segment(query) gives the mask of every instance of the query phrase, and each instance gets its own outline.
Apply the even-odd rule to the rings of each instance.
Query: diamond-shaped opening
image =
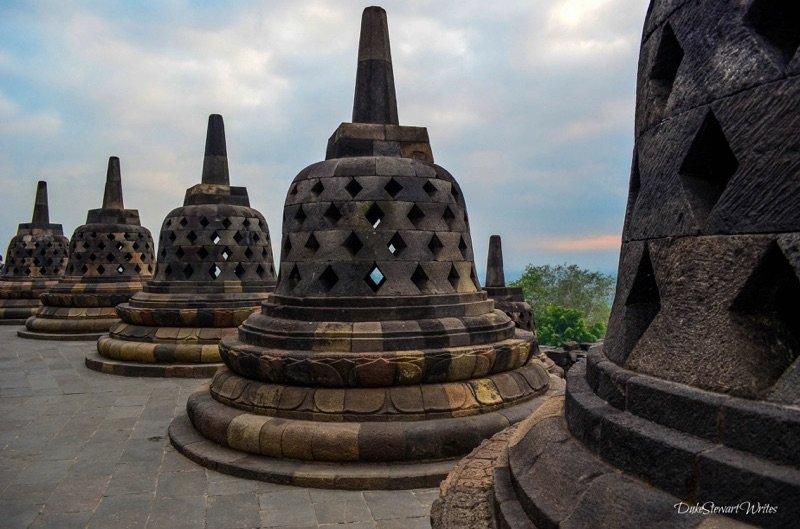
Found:
[[[112,262],[115,260],[115,255],[111,253],[110,253],[106,255],[106,258],[107,262],[111,263]]]
[[[116,269],[117,273],[120,274],[124,273],[125,269],[123,265],[120,264]]]
[[[92,261],[98,260],[97,259],[97,255],[94,253],[93,253],[89,255],[89,259]]]
[[[247,247],[244,252],[244,256],[248,259],[252,259],[254,253],[250,247]]]
[[[418,264],[411,277],[411,281],[413,282],[420,292],[427,292],[430,287],[430,280],[428,276],[422,267]]]
[[[626,309],[625,316],[625,325],[623,337],[623,351],[626,359],[627,358],[660,310],[660,295],[648,247],[645,243],[645,245],[628,296],[625,302]]]
[[[330,291],[336,284],[339,279],[337,275],[331,266],[327,266],[323,272],[319,277],[319,280],[323,287],[326,292]]]
[[[188,240],[192,243],[193,243],[197,240],[198,236],[196,235],[194,231],[190,231],[186,236]]]
[[[222,271],[215,263],[214,265],[213,265],[209,268],[208,272],[210,276],[212,279],[216,279],[221,275]]]
[[[115,246],[118,251],[120,251],[122,250],[124,246],[121,242],[117,242],[116,246]]]
[[[227,261],[231,258],[232,254],[232,252],[229,247],[225,247],[222,252],[221,255],[224,260]]]
[[[84,264],[81,268],[81,270],[82,274],[86,274],[88,271],[88,266]]]
[[[222,224],[225,229],[229,229],[229,228],[232,224],[232,223],[228,218],[224,218],[226,219],[223,219]]]
[[[136,264],[134,267],[134,270],[137,274],[141,272],[142,269],[140,265]]]
[[[332,203],[331,203],[324,213],[324,217],[334,226],[342,216],[338,208]]]
[[[197,251],[198,255],[201,259],[205,259],[209,256],[209,252],[204,248],[206,247],[202,247]]]
[[[88,242],[84,241],[83,244],[82,243],[84,249],[88,249],[90,245]]]
[[[443,244],[436,234],[433,234],[428,244],[428,248],[432,253],[435,259],[439,255],[444,246]]]
[[[242,224],[245,228],[249,228],[251,225],[251,221],[247,218],[245,218],[242,223]]]
[[[238,263],[236,267],[234,269],[234,273],[237,277],[237,278],[241,280],[246,271],[242,264]]]
[[[290,238],[287,234],[283,247],[284,255],[285,253],[284,257],[288,255],[292,248],[292,244],[291,243]]]
[[[641,185],[638,158],[638,151],[634,150],[629,187],[629,194],[626,209],[626,225],[628,220],[632,214],[637,200]]]
[[[298,269],[296,265],[294,265],[288,277],[289,284],[290,288],[294,289],[298,285],[301,280],[301,276]]]
[[[178,247],[176,251],[176,256],[180,259],[184,257],[185,253],[182,247]]]
[[[362,242],[355,233],[351,231],[350,235],[347,237],[343,243],[343,246],[347,249],[351,256],[355,256],[359,252],[363,246]]]
[[[124,258],[127,262],[131,262],[132,258],[133,260],[133,255],[130,253],[126,253],[124,257]]]
[[[270,264],[269,268],[270,272],[270,273],[274,278],[275,273],[275,269],[273,265],[274,264]]]
[[[105,271],[105,269],[103,265],[99,265],[97,268],[97,272],[102,275]]]
[[[452,287],[454,291],[457,291],[459,282],[460,280],[460,276],[455,266],[451,264],[451,268],[448,275],[448,280]]]
[[[26,268],[25,271],[25,275],[30,275],[32,272],[30,268]]]
[[[349,182],[345,185],[345,189],[354,199],[358,195],[363,188],[358,182],[355,178],[351,178]]]
[[[452,228],[453,221],[455,220],[455,216],[453,212],[449,206],[446,206],[444,211],[443,214],[443,219],[447,224],[448,226]]]
[[[172,242],[174,242],[175,241],[177,237],[175,233],[174,232],[170,232],[168,236],[168,239]]]
[[[375,203],[373,203],[368,210],[365,215],[371,226],[375,229],[380,225],[382,219],[385,215],[382,209]]]
[[[109,233],[105,236],[110,240],[115,240],[115,234],[111,233]]]
[[[183,227],[184,227],[188,224],[188,220],[184,217],[179,221],[179,224]]]
[[[170,227],[172,223],[172,219],[171,218],[167,218],[164,225],[166,227]]]
[[[457,202],[460,194],[457,188],[455,183],[451,182],[450,187],[450,192],[453,197]]]
[[[260,236],[255,232],[251,232],[252,234],[252,240],[257,243],[260,239]]]
[[[436,185],[435,187],[430,180],[427,180],[423,186],[423,190],[430,196],[432,197],[437,191]]]
[[[313,233],[309,235],[309,236],[304,246],[308,249],[311,250],[312,254],[316,252],[319,248],[321,246]]]
[[[106,246],[104,242],[102,241],[101,240],[98,244],[98,248],[101,250],[105,249]],[[38,248],[38,244],[37,242],[37,246]]]
[[[666,103],[673,86],[680,65],[684,56],[684,52],[678,41],[670,24],[669,23],[664,26],[653,63],[650,70],[649,77],[655,84],[659,90],[656,96],[659,99],[662,106]]]
[[[306,220],[307,216],[304,211],[304,210],[301,204],[293,218],[298,221],[301,224]]]
[[[403,186],[393,178],[391,178],[388,183],[384,187],[385,191],[393,198],[403,189]]]
[[[219,242],[221,238],[217,232],[215,230],[210,237],[212,242],[212,243],[216,245]]]
[[[193,267],[189,264],[186,264],[184,268],[183,267],[183,272],[184,276],[188,279],[189,278],[193,275],[194,271]]]
[[[297,184],[294,184],[291,189],[290,191],[290,195],[296,195],[298,191]]]
[[[414,203],[408,213],[407,217],[415,227],[418,227],[419,223],[424,219],[425,215],[423,211]]]
[[[265,270],[261,264],[259,264],[256,269],[256,274],[261,278],[263,278],[265,271]]]
[[[168,264],[165,269],[165,273],[168,277],[172,274],[172,270],[171,265]]]
[[[33,260],[33,264],[36,266],[40,266],[40,261],[38,257],[35,257]]]
[[[166,255],[166,249],[162,248],[160,252],[160,255],[163,259]]]
[[[745,17],[745,23],[749,26],[764,39],[784,66],[790,62],[800,45],[800,3],[795,0],[755,0],[752,4]]]
[[[460,238],[458,247],[461,254],[463,258],[467,259],[467,245],[462,235]]]
[[[379,290],[386,280],[385,276],[375,262],[373,264],[369,271],[365,277],[364,280],[373,291],[373,292],[377,292]]]
[[[473,284],[477,290],[481,290],[481,286],[477,276],[476,271],[474,265],[473,265],[470,271],[470,278]]]
[[[389,241],[387,247],[392,255],[396,256],[396,257],[400,256],[402,252],[407,246],[405,242],[397,231]]]
[[[315,185],[311,187],[311,191],[315,196],[319,196],[324,190],[324,186],[321,181],[317,181]]]
[[[200,221],[200,225],[204,228],[205,228],[209,225],[210,221],[205,217],[201,217]]]
[[[773,242],[764,254],[730,307],[730,310],[742,316],[746,325],[754,327],[758,332],[748,334],[757,334],[772,342],[768,348],[758,347],[753,350],[767,350],[772,351],[771,365],[777,360],[781,373],[800,353],[800,281],[794,268],[777,243]]]
[[[244,235],[239,231],[237,231],[234,235],[233,237],[234,241],[239,245],[244,238]]]
[[[713,112],[709,111],[695,137],[683,162],[679,171],[684,188],[687,192],[690,203],[701,221],[705,219],[719,200],[731,178],[738,168],[738,162],[730,147],[722,129]]]
[[[266,247],[265,246],[262,250],[261,255],[262,258],[266,258],[268,254]]]

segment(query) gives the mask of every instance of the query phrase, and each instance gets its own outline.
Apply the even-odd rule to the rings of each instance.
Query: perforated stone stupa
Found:
[[[88,211],[86,223],[75,230],[70,242],[69,259],[64,277],[57,285],[41,296],[43,306],[37,314],[26,321],[26,329],[18,332],[20,336],[28,338],[63,340],[97,339],[119,321],[115,306],[126,301],[135,293],[141,290],[144,282],[152,277],[155,266],[154,245],[150,231],[141,226],[138,210],[124,208],[122,190],[119,157],[109,158],[102,208]]]
[[[97,341],[97,353],[86,357],[87,366],[102,371],[135,376],[169,376],[198,377],[209,376],[221,365],[218,343],[223,336],[236,333],[236,328],[265,300],[275,284],[273,260],[267,223],[261,213],[250,207],[246,188],[229,186],[229,173],[223,120],[220,115],[210,115],[201,183],[187,190],[183,206],[170,212],[161,227],[155,277],[127,302],[118,306],[117,311],[122,321]]]
[[[11,239],[6,256],[5,266],[0,275],[0,324],[23,324],[27,318],[37,313],[41,306],[39,295],[56,285],[64,273],[67,262],[69,240],[64,236],[61,224],[50,224],[46,181],[39,181],[37,187],[32,222],[19,224],[17,234]]]
[[[507,448],[508,464],[496,468],[494,494],[498,525],[512,527],[723,527],[726,522],[688,510],[715,507],[741,522],[766,527],[795,527],[800,516],[800,310],[800,119],[800,3],[773,0],[702,2],[656,0],[651,4],[645,24],[639,66],[635,144],[616,295],[604,345],[589,352],[588,359],[570,368],[562,413],[535,417],[519,426],[522,433]]]
[[[451,174],[433,162],[426,128],[399,126],[385,10],[372,6],[363,11],[353,123],[343,123],[329,139],[326,159],[302,170],[289,187],[284,210],[281,271],[275,293],[239,329],[238,336],[224,337],[220,350],[227,369],[217,372],[210,384],[192,395],[187,403],[188,418],[177,418],[169,430],[173,444],[190,458],[217,469],[265,480],[334,488],[398,488],[435,485],[455,461],[493,433],[527,416],[539,401],[533,398],[547,390],[550,378],[539,361],[531,359],[532,333],[519,329],[482,291],[476,276],[464,196]]]

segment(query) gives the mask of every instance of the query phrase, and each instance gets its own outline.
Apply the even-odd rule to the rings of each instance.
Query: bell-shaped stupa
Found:
[[[371,7],[363,11],[353,123],[341,123],[328,142],[326,159],[302,170],[289,187],[284,210],[281,271],[275,293],[239,329],[239,333],[222,339],[221,353],[227,368],[218,372],[210,383],[191,396],[187,404],[188,418],[177,418],[169,430],[173,442],[182,452],[200,463],[254,478],[314,486],[344,488],[400,488],[436,485],[457,459],[497,431],[529,415],[549,385],[549,375],[531,353],[533,334],[519,329],[482,291],[476,276],[464,196],[452,175],[433,161],[426,128],[398,126],[386,15],[382,8]]]
[[[800,518],[800,185],[800,2],[772,0],[701,2],[653,0],[648,11],[640,53],[635,143],[616,294],[605,342],[568,371],[565,400],[551,404],[554,414],[536,416],[520,425],[523,433],[507,448],[507,463],[496,468],[494,491],[498,527],[673,528],[739,527],[796,527]],[[456,523],[434,523],[434,527],[461,527]]]
[[[64,274],[67,263],[69,241],[63,234],[62,224],[50,224],[47,188],[47,183],[39,180],[37,188],[33,214],[31,223],[19,223],[17,234],[11,239],[6,256],[5,266],[0,277],[0,324],[23,324],[27,318],[37,313],[41,306],[39,296],[56,285]]]
[[[155,266],[154,244],[149,230],[141,226],[138,210],[124,208],[122,191],[119,157],[109,157],[102,208],[89,210],[86,223],[75,230],[70,242],[69,259],[64,276],[57,285],[41,296],[43,306],[36,315],[27,320],[25,330],[17,331],[21,337],[57,340],[95,340],[120,321],[115,310],[116,305],[128,301],[131,296],[142,289],[143,283],[152,277]]]
[[[236,327],[258,308],[275,286],[275,275],[268,226],[262,214],[250,206],[246,188],[230,186],[223,116],[211,115],[209,119],[201,184],[188,188],[183,205],[168,214],[161,228],[155,275],[129,302],[118,305],[117,311],[122,321],[97,341],[97,354],[87,355],[86,363],[91,369],[132,376],[158,376],[201,377],[210,376],[221,364],[218,343],[224,335],[236,334]]]

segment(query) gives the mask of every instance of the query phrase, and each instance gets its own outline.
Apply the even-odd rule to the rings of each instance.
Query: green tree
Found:
[[[526,300],[533,308],[541,344],[559,345],[568,341],[595,341],[605,335],[607,321],[610,314],[610,301],[615,282],[612,276],[597,272],[583,269],[575,265],[557,265],[527,266],[522,276],[509,285],[522,288]]]

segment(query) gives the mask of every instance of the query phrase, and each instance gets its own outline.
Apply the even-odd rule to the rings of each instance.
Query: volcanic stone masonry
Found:
[[[138,210],[124,208],[122,191],[119,157],[109,157],[102,208],[88,211],[86,223],[75,230],[70,243],[69,259],[64,277],[57,285],[41,296],[43,306],[36,315],[27,320],[25,330],[18,331],[18,335],[27,338],[58,340],[95,340],[120,321],[115,310],[116,305],[126,302],[132,295],[141,290],[144,282],[152,277],[154,269],[154,245],[149,230],[141,226]]]
[[[326,159],[302,170],[289,187],[284,210],[281,271],[275,293],[232,335],[222,339],[220,352],[227,367],[189,398],[186,417],[178,417],[169,428],[175,448],[203,465],[237,475],[298,485],[340,488],[405,488],[436,485],[456,461],[490,435],[531,414],[548,390],[550,377],[536,357],[537,345],[531,332],[520,329],[488,299],[476,276],[464,196],[452,175],[433,161],[426,128],[398,126],[386,14],[380,7],[364,9],[360,37],[353,123],[342,123],[329,139]]]
[[[183,207],[175,209],[168,214],[161,228],[155,275],[131,300],[116,307],[122,321],[97,341],[97,354],[86,355],[86,366],[100,371],[132,376],[209,377],[221,366],[218,342],[224,336],[236,333],[236,327],[258,308],[275,286],[275,274],[268,226],[262,214],[250,207],[246,188],[230,186],[223,117],[212,114],[209,118],[201,183],[187,189]]]
[[[0,324],[24,324],[26,319],[35,314],[41,306],[39,295],[56,285],[64,273],[67,262],[69,240],[63,236],[62,224],[50,224],[49,217],[47,182],[39,181],[37,187],[32,222],[19,224],[17,234],[12,238],[7,251],[5,267],[0,275]]]
[[[766,527],[795,527],[800,516],[800,363],[800,121],[800,2],[770,0],[702,2],[655,0],[647,13],[640,55],[634,151],[616,294],[605,342],[568,371],[566,398],[554,400],[550,414],[537,414],[522,423],[497,460],[493,476],[493,524],[504,527],[709,527],[732,522],[685,512],[698,504],[746,523]],[[446,494],[434,507],[434,527],[456,527],[467,513]]]

